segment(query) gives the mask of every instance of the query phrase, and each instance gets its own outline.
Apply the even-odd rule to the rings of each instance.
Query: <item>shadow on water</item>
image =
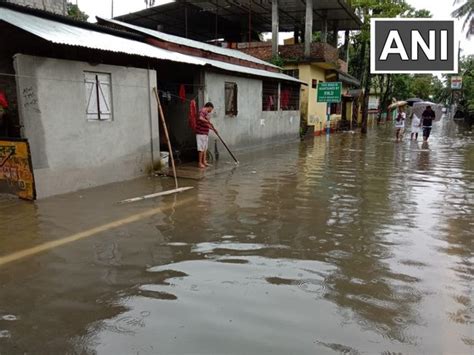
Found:
[[[194,182],[196,188],[187,194],[123,207],[111,203],[158,187],[153,180],[117,185],[78,195],[57,198],[31,205],[23,213],[25,225],[15,222],[15,213],[8,214],[10,237],[0,240],[10,250],[52,239],[101,223],[157,206],[167,207],[153,217],[0,269],[2,288],[0,316],[7,313],[20,319],[6,324],[0,320],[0,331],[8,331],[0,341],[0,349],[30,351],[35,347],[55,352],[113,354],[121,353],[172,354],[324,353],[329,351],[349,354],[395,352],[411,353],[468,352],[472,349],[472,254],[474,158],[472,133],[443,121],[434,131],[428,146],[418,142],[394,143],[391,127],[384,126],[370,132],[368,137],[347,133],[246,154],[240,158],[242,166],[225,174]],[[164,189],[172,181],[161,180]],[[18,241],[9,246],[13,235]]]

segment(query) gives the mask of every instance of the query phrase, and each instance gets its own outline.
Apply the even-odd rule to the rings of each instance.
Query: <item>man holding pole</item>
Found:
[[[210,120],[210,115],[214,108],[213,103],[209,102],[204,105],[204,107],[200,110],[198,119],[196,123],[196,138],[198,154],[199,158],[198,167],[201,168],[205,168],[209,166],[207,159],[208,140],[209,130],[214,128]]]

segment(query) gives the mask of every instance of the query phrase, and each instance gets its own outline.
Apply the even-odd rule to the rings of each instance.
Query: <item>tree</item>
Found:
[[[460,19],[464,17],[463,30],[468,26],[466,34],[466,37],[469,37],[472,33],[474,25],[474,0],[455,0],[454,5],[464,2],[459,7],[454,10],[451,15],[454,17]]]
[[[411,76],[407,74],[400,74],[398,75],[393,75],[393,80],[392,97],[393,97],[400,100],[409,98],[413,96],[411,92]],[[381,106],[384,108],[387,106]]]
[[[449,94],[447,88],[447,86],[443,84],[443,83],[437,76],[433,76],[431,84],[432,88],[433,101],[439,103],[446,104],[449,98]]]
[[[399,16],[402,17],[413,17],[416,15],[427,15],[426,9],[424,12],[417,11],[404,0],[387,0],[383,1],[371,0],[353,0],[352,3],[356,12],[362,20],[363,24],[360,32],[354,38],[352,56],[350,53],[352,67],[351,74],[358,78],[361,78],[362,87],[364,88],[364,93],[362,101],[362,117],[361,132],[366,133],[368,110],[368,100],[373,76],[370,73],[370,57],[369,53],[370,43],[370,19],[373,17],[386,17],[390,18]],[[392,81],[391,76],[385,76],[380,81],[387,85],[383,90],[382,97],[386,102],[389,98],[390,88]],[[382,103],[383,107],[386,104]]]
[[[363,25],[361,31],[351,38],[352,44],[350,54],[350,71],[353,76],[360,78],[364,89],[364,97],[362,103],[362,131],[364,134],[366,130],[368,98],[369,92],[376,90],[377,94],[380,95],[380,107],[382,108],[379,113],[378,120],[381,119],[382,111],[391,101],[394,97],[398,99],[407,98],[413,96],[412,91],[411,81],[414,77],[407,75],[379,74],[370,76],[369,57],[368,49],[370,46],[370,18],[375,17],[382,17],[389,18],[394,17],[419,18],[432,17],[430,11],[424,9],[416,10],[404,0],[386,0],[382,1],[370,0],[355,0],[351,2],[354,7],[356,12],[363,21]],[[419,82],[416,88],[420,87],[424,84]],[[422,91],[417,89],[417,93]]]
[[[68,1],[67,6],[67,12],[68,16],[76,20],[83,21],[87,21],[89,17],[87,14],[80,10],[78,6],[75,4],[69,3]]]
[[[460,71],[459,73],[462,77],[462,86],[460,98],[458,104],[459,110],[463,112],[466,115],[474,116],[474,55],[469,55],[471,56],[461,58],[460,65]]]
[[[433,77],[431,74],[427,75],[423,74],[417,74],[412,76],[411,88],[410,92],[411,96],[419,98],[425,100],[430,100],[430,96],[434,95],[433,94],[433,90],[432,83]],[[404,97],[407,98],[409,97]]]

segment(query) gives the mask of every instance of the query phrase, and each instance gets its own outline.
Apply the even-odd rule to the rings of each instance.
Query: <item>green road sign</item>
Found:
[[[341,100],[342,82],[319,82],[317,89],[317,102],[340,102]]]

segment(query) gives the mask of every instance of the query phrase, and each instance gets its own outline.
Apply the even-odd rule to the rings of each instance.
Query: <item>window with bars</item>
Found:
[[[285,111],[286,110],[299,110],[300,100],[300,86],[298,85],[282,83],[280,93],[280,109]]]
[[[283,70],[283,73],[289,76],[293,77],[297,79],[299,79],[299,69],[290,69],[286,70]]]
[[[342,109],[342,105],[339,101],[339,103],[331,103],[330,106],[330,114],[337,114],[337,115],[341,114]]]
[[[104,73],[84,72],[86,97],[86,116],[89,121],[111,121],[113,117],[112,106],[111,74]]]
[[[238,106],[237,108],[238,99],[237,101],[238,95],[238,91],[237,84],[233,82],[225,82],[225,114],[228,116],[237,116],[238,112]]]
[[[278,110],[278,82],[270,81],[263,81],[262,90],[262,110],[265,111],[274,111]]]

